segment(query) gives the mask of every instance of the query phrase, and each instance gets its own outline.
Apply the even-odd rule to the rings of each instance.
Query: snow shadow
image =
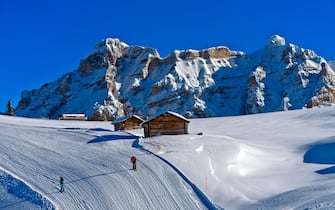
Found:
[[[137,139],[137,136],[129,135],[122,135],[116,134],[112,134],[110,135],[106,135],[97,137],[87,142],[88,143],[96,143],[108,141],[123,140],[130,140]]]
[[[111,131],[112,133],[112,130],[110,130],[102,128],[91,128],[88,130],[93,131]]]
[[[304,156],[303,162],[307,163],[324,164],[335,164],[335,137],[330,137],[332,138],[329,138],[324,141],[312,145],[308,145],[308,149]],[[326,174],[335,173],[335,166],[333,166],[320,170],[316,171],[316,173],[322,174]]]
[[[96,131],[111,131],[112,133],[112,130],[110,130],[102,128],[88,128],[90,129],[75,127],[65,127],[67,128],[63,128],[61,129],[68,130],[81,130]]]
[[[25,209],[29,208],[40,209],[55,209],[52,203],[45,198],[40,194],[34,191],[28,186],[23,182],[4,172],[0,170],[0,187],[4,189],[7,195],[0,195],[1,201],[0,205],[0,209]],[[2,199],[6,197],[5,201]]]
[[[85,130],[85,129],[77,127],[66,127],[61,129],[68,130]]]
[[[65,184],[72,183],[85,180],[88,179],[96,177],[109,175],[114,174],[126,172],[130,170],[131,169],[125,169],[123,170],[122,170],[110,172],[98,174],[85,177],[74,180],[71,180],[67,182],[65,182]]]

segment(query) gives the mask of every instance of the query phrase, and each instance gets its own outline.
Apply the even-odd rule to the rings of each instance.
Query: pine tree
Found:
[[[11,101],[8,101],[7,106],[7,108],[6,115],[13,116],[15,116],[15,112]]]

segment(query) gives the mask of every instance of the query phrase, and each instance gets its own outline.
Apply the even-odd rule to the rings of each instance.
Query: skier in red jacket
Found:
[[[135,170],[136,170],[136,157],[134,156],[132,156],[130,160],[132,163],[133,164],[132,169]]]

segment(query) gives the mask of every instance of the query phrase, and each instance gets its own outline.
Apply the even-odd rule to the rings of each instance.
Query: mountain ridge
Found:
[[[223,46],[214,47],[202,50],[176,50],[162,59],[157,50],[149,47],[135,46],[130,46],[118,39],[108,38],[96,44],[94,50],[85,58],[81,60],[77,69],[63,76],[57,80],[46,84],[36,90],[22,92],[21,100],[15,111],[18,116],[55,118],[64,113],[84,113],[89,116],[97,115],[107,115],[107,119],[112,119],[126,115],[135,114],[149,117],[170,110],[188,117],[211,117],[249,114],[332,105],[335,101],[335,95],[334,88],[335,76],[332,66],[323,58],[311,50],[302,48],[292,44],[286,44],[285,39],[277,35],[273,35],[264,47],[253,53],[247,54],[240,51],[233,51]]]

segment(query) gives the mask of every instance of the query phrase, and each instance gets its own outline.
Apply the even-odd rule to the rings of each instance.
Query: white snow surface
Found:
[[[0,116],[0,150],[1,154],[0,169],[0,209],[216,209],[335,209],[335,184],[334,180],[335,148],[335,107],[321,108],[229,117],[190,119],[189,134],[143,138],[143,129],[126,132],[114,131],[110,122],[64,121]],[[133,155],[138,157],[137,171],[130,170],[129,158]],[[59,193],[59,176],[65,177],[65,193]]]

